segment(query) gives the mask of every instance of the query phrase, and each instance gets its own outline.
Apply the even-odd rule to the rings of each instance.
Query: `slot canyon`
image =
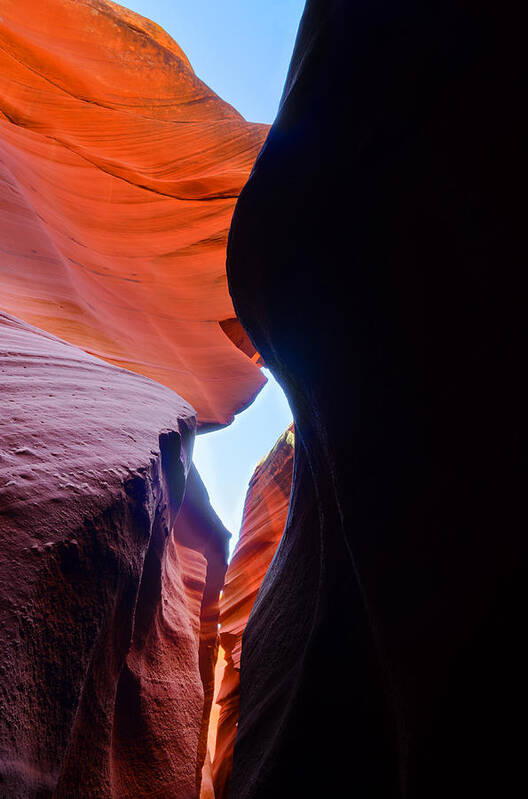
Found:
[[[525,315],[521,164],[525,138],[522,21],[518,5],[460,0],[426,3],[409,0],[306,0],[276,120],[271,125],[247,120],[200,79],[182,49],[161,26],[109,0],[0,0],[0,799],[435,799],[524,796],[528,665],[524,642],[528,556],[525,528]],[[295,419],[257,465],[247,487],[239,536],[229,558],[229,533],[192,458],[197,438],[228,428],[265,390],[264,364],[283,388]]]

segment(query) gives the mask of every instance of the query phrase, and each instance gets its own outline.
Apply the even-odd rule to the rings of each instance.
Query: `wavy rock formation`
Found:
[[[181,799],[198,795],[212,688],[219,592],[225,574],[227,533],[211,509],[197,471],[189,466],[196,420],[193,409],[168,388],[109,364],[3,313],[0,317],[0,626],[2,633],[0,696],[0,795],[22,799],[52,796],[98,799],[152,796],[161,799]]]
[[[285,527],[288,510],[292,478],[294,433],[291,427],[279,439],[269,454],[257,467],[250,481],[246,498],[240,536],[227,571],[220,606],[220,641],[226,660],[216,701],[221,708],[216,731],[216,744],[213,764],[215,799],[227,799],[238,718],[239,701],[240,661],[243,633],[263,579],[272,560]]]
[[[241,663],[241,702],[230,797],[236,799],[345,796],[420,799],[525,793],[527,788],[523,733],[527,711],[525,627],[528,553],[523,455],[526,448],[525,337],[524,224],[519,213],[526,122],[519,77],[526,74],[520,4],[464,3],[364,2],[308,0],[278,116],[234,213],[228,248],[228,275],[238,317],[289,396],[296,428],[294,482],[288,524],[245,631]]]
[[[106,0],[2,0],[0,15],[0,308],[109,361],[149,377],[175,390],[196,408],[200,424],[225,424],[253,398],[265,381],[254,362],[258,357],[235,317],[225,282],[225,245],[234,203],[266,135],[268,126],[248,123],[197,78],[181,48],[159,27],[142,17]]]

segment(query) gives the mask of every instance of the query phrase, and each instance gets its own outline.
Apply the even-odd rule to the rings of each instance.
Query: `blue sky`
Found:
[[[272,123],[276,114],[305,0],[164,0],[128,0],[120,3],[160,24],[182,47],[198,76],[220,96],[232,105],[250,121]],[[268,382],[250,408],[238,415],[230,426],[222,430],[198,436],[195,443],[194,460],[208,490],[212,504],[225,525],[233,534],[231,550],[238,535],[247,485],[256,465],[272,447],[279,436],[291,422],[291,412],[283,393],[269,371],[265,370]]]
[[[126,0],[121,4],[160,24],[180,45],[189,59],[197,75],[220,96],[231,104],[250,121],[271,123],[275,117],[305,0]]]
[[[284,394],[268,370],[263,370],[269,380],[249,409],[238,415],[230,426],[216,432],[199,435],[195,440],[194,461],[209,492],[211,503],[227,528],[234,534],[231,543],[232,550],[239,531],[247,485],[257,463],[264,457],[291,422],[292,414]]]

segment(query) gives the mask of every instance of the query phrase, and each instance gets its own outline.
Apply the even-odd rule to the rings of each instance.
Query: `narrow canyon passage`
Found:
[[[291,491],[294,439],[291,412],[284,394],[268,369],[263,369],[267,382],[251,406],[236,417],[230,426],[215,432],[205,432],[194,439],[193,460],[204,483],[211,506],[232,536],[229,541],[229,564],[217,573],[224,575],[222,584],[216,582],[209,602],[206,595],[207,585],[204,581],[201,605],[200,664],[205,663],[205,672],[201,669],[205,695],[204,720],[207,730],[207,750],[199,753],[200,799],[227,799],[238,719],[240,656],[242,636],[259,588],[284,530]],[[219,640],[214,639],[217,625]],[[214,684],[211,679],[214,665]]]
[[[213,766],[215,797],[228,798],[235,739],[237,730],[240,695],[240,661],[243,634],[263,579],[276,551],[285,527],[289,504],[293,473],[294,434],[292,425],[280,437],[273,448],[257,467],[250,482],[245,503],[241,532],[226,574],[225,583],[220,602],[220,653],[216,678],[218,718],[212,717],[212,733],[215,740],[215,751]]]
[[[285,526],[291,488],[294,438],[290,408],[282,391],[269,371],[264,369],[268,382],[250,407],[235,417],[235,421],[228,427],[216,432],[205,432],[195,438],[193,460],[205,485],[212,508],[232,534],[229,544],[230,559],[219,596],[216,590],[216,605],[207,604],[204,590],[202,601],[202,618],[215,619],[218,624],[219,639],[216,643],[210,626],[204,638],[206,648],[218,653],[214,678],[214,699],[211,704],[211,671],[205,676],[204,687],[206,697],[204,711],[209,723],[207,750],[201,776],[201,799],[227,798],[238,718],[240,655],[243,633],[263,577],[272,559]],[[208,667],[215,658],[209,654]]]
[[[201,797],[228,797],[234,745],[238,720],[240,656],[243,633],[261,583],[273,557],[284,529],[288,510],[292,479],[294,436],[291,425],[279,438],[275,445],[257,466],[250,480],[244,504],[240,534],[232,548],[232,556],[228,565],[218,603],[218,656],[215,672],[215,695],[211,710],[208,734],[208,751],[202,774]]]

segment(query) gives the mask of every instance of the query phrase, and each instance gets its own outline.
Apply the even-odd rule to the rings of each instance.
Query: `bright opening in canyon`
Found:
[[[279,437],[292,423],[291,412],[283,391],[269,370],[263,369],[268,381],[250,407],[238,415],[230,425],[218,431],[196,436],[194,447],[194,461],[209,493],[211,504],[228,530],[232,533],[230,548],[231,554],[238,539],[247,487],[257,464],[272,448]]]

